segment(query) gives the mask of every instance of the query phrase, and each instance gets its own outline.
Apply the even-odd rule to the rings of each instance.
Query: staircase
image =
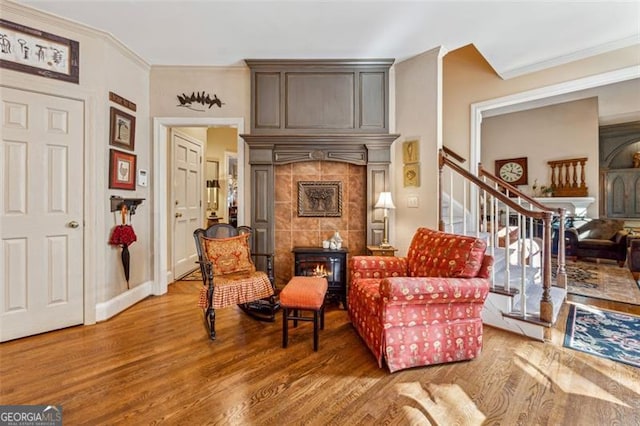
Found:
[[[485,304],[482,316],[484,323],[539,340],[545,340],[549,329],[557,319],[559,311],[566,297],[566,282],[564,238],[558,238],[557,279],[552,283],[551,264],[552,226],[557,223],[557,235],[564,235],[564,209],[553,209],[539,203],[514,187],[502,181],[479,165],[477,177],[459,165],[465,160],[447,148],[443,148],[439,154],[440,177],[439,184],[440,230],[486,239],[487,253],[495,257],[491,280],[491,291]]]

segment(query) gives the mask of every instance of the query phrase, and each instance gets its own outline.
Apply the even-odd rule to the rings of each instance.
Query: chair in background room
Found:
[[[200,228],[193,232],[203,280],[203,286],[200,293],[199,305],[204,311],[204,317],[211,339],[216,339],[215,324],[215,310],[236,304],[246,313],[256,319],[273,322],[279,306],[275,293],[273,270],[273,254],[251,252],[252,240],[252,229],[246,226],[235,227],[228,224],[216,224],[204,229]],[[264,270],[256,270],[254,259],[264,258]]]
[[[574,261],[578,258],[595,258],[616,260],[620,267],[624,266],[627,254],[627,236],[628,232],[624,228],[624,220],[612,219],[593,219],[575,228],[569,228],[565,230],[566,245],[566,257]]]

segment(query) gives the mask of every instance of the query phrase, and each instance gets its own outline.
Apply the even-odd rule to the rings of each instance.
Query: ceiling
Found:
[[[290,0],[286,1],[148,0],[129,1],[113,0],[19,0],[19,2],[87,25],[112,34],[151,65],[182,65],[229,66],[242,64],[242,59],[363,58],[394,58],[399,61],[439,46],[449,51],[473,43],[500,76],[508,78],[618,48],[640,43],[640,1],[494,1],[368,1],[358,0],[334,1]]]

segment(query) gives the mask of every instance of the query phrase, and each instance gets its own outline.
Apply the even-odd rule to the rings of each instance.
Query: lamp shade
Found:
[[[374,207],[376,208],[395,209],[390,192],[381,192],[377,201],[377,202]]]

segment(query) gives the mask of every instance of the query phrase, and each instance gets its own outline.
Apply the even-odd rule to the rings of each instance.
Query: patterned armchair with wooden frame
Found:
[[[235,227],[228,224],[215,224],[205,229],[197,229],[193,234],[195,240],[203,282],[198,304],[204,311],[204,318],[211,339],[215,341],[215,310],[236,304],[247,314],[258,320],[273,322],[279,306],[275,293],[273,270],[273,254],[251,252],[252,229],[245,226]],[[265,271],[257,270],[253,258],[264,258]]]

